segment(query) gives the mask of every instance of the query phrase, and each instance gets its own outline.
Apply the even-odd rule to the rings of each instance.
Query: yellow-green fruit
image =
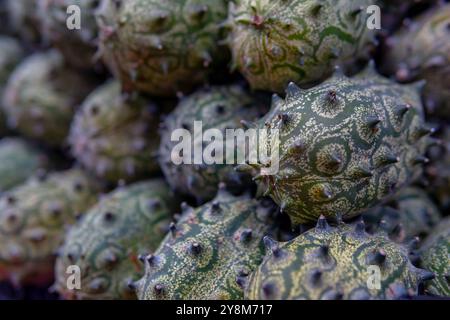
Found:
[[[75,109],[85,96],[93,87],[93,81],[89,78],[84,77],[79,71],[69,68],[60,53],[54,49],[46,52],[39,52],[27,58],[15,69],[10,78],[4,92],[3,107],[8,119],[8,125],[27,137],[39,140],[51,146],[60,146],[65,141]]]
[[[29,144],[25,141],[19,138],[3,138],[0,142],[0,193],[8,190],[26,181],[30,176],[47,167],[49,160],[45,154]]]
[[[421,261],[422,267],[434,272],[436,276],[433,280],[428,283],[427,282],[426,291],[434,295],[450,297],[450,218],[447,218],[440,222],[440,223],[425,241],[421,249]]]
[[[369,67],[365,72],[351,78],[338,74],[316,87],[304,90],[291,83],[287,88],[287,95],[284,100],[274,94],[271,111],[259,121],[257,127],[262,130],[268,129],[269,134],[260,138],[259,143],[267,146],[267,150],[279,150],[278,170],[271,175],[265,174],[266,166],[276,168],[277,160],[257,165],[255,175],[262,193],[271,196],[280,207],[289,214],[293,223],[303,223],[316,220],[321,214],[330,218],[351,218],[368,209],[377,205],[408,184],[421,174],[426,159],[424,155],[429,142],[427,135],[433,131],[424,123],[422,105],[416,86],[403,86],[380,76]]]
[[[367,27],[367,7],[375,3],[370,0],[339,1],[335,0],[239,0],[236,5],[230,5],[229,23],[231,26],[230,41],[233,57],[233,64],[246,78],[254,89],[266,90],[281,93],[290,81],[302,85],[309,86],[325,79],[332,74],[335,64],[343,65],[353,63],[359,58],[366,58],[369,43],[373,41],[375,33]]]
[[[262,237],[269,231],[273,224],[271,219],[272,209],[246,196],[234,197],[221,189],[217,197],[212,201],[196,209],[185,206],[181,218],[176,225],[171,226],[171,233],[167,235],[155,253],[146,257],[145,262],[146,269],[144,277],[135,284],[139,299],[148,300],[173,299],[243,299],[243,288],[249,274],[257,268],[263,257]]]
[[[101,178],[114,183],[120,180],[131,181],[145,178],[159,169],[156,154],[158,150],[160,141],[158,132],[159,118],[155,105],[145,97],[136,93],[130,95],[121,93],[120,83],[116,81],[110,81],[92,92],[85,100],[76,115],[71,127],[69,139],[73,155],[84,167]]]
[[[166,233],[170,222],[170,214],[177,208],[178,202],[173,196],[167,184],[162,179],[155,179],[120,188],[107,195],[96,205],[89,210],[78,225],[74,226],[68,234],[64,245],[57,260],[55,288],[66,298],[75,299],[136,299],[131,282],[143,275],[143,267],[139,260],[139,254],[155,251]],[[69,290],[66,284],[69,279],[66,269],[72,265],[77,265],[82,273],[81,288],[74,290]]]
[[[76,218],[97,201],[98,186],[87,174],[77,169],[73,169],[66,171],[29,179],[26,183],[11,190],[0,199],[0,280],[8,279],[16,285],[27,284],[47,284],[52,280],[55,260],[55,253],[63,241],[66,227],[76,222]]]
[[[41,29],[45,38],[59,49],[69,63],[75,67],[82,69],[92,69],[94,65],[94,58],[96,50],[96,42],[98,34],[95,13],[99,4],[99,0],[39,0],[39,14],[41,22]],[[78,30],[76,22],[80,22]]]
[[[288,242],[278,243],[269,238],[265,238],[267,249],[267,254],[262,264],[251,276],[246,292],[246,298],[251,300],[260,299],[290,300],[303,299],[311,300],[326,299],[342,299],[346,300],[355,299],[395,299],[417,294],[419,284],[423,281],[433,277],[432,273],[414,267],[409,260],[407,250],[391,240],[384,234],[370,235],[364,232],[365,226],[362,221],[352,225],[341,224],[336,227],[329,226],[324,217],[320,217],[316,227]]]
[[[180,92],[190,91],[197,85],[205,81],[214,68],[221,63],[229,54],[224,45],[219,43],[222,38],[221,23],[226,19],[227,9],[227,0],[120,0],[104,0],[96,18],[100,29],[100,50],[107,65],[120,80],[127,91],[136,90],[159,96],[172,96]]]

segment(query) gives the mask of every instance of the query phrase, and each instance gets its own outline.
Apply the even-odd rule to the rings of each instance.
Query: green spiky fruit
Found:
[[[98,186],[88,175],[77,169],[70,170],[30,179],[26,183],[11,190],[0,199],[0,280],[8,279],[17,285],[24,284],[48,284],[53,277],[53,268],[56,251],[62,243],[66,226],[75,223],[77,215],[79,215],[97,200]]]
[[[3,95],[4,88],[11,73],[16,66],[20,61],[24,55],[24,51],[21,47],[19,42],[13,38],[8,37],[4,36],[0,36],[0,105],[2,104],[1,99]],[[0,108],[0,133],[4,133],[7,131],[6,126],[6,118],[2,110]]]
[[[18,138],[5,138],[0,141],[0,192],[6,191],[26,181],[28,177],[36,173],[41,169],[44,169],[48,163],[48,159],[46,155],[30,145],[23,140]]]
[[[423,267],[435,273],[436,278],[431,281],[427,284],[426,289],[429,293],[436,295],[450,297],[450,218],[445,218],[426,240],[421,249],[421,262]]]
[[[144,178],[159,169],[155,155],[159,146],[159,137],[157,130],[159,119],[155,105],[143,96],[137,94],[127,95],[122,95],[119,81],[110,81],[92,92],[86,99],[77,113],[71,128],[69,139],[72,148],[72,152],[76,158],[83,166],[102,178],[115,183],[120,180],[131,181]]]
[[[429,112],[438,116],[450,117],[450,46],[448,25],[450,24],[450,4],[439,6],[417,18],[395,34],[392,38],[388,39],[384,60],[383,71],[387,73],[394,74],[399,81],[413,81],[419,79],[423,79],[427,80],[427,84],[424,89],[425,104]]]
[[[154,255],[150,255],[145,258],[146,269],[144,277],[136,283],[138,298],[147,300],[168,299],[243,299],[243,286],[246,282],[246,278],[261,262],[263,255],[262,238],[270,229],[272,210],[246,196],[238,197],[231,196],[222,189],[214,200],[196,209],[185,206],[181,218],[176,225],[171,226],[171,233],[167,235]]]
[[[370,67],[366,71],[353,78],[347,78],[339,73],[319,86],[306,90],[302,90],[292,83],[288,86],[286,100],[274,96],[271,111],[259,122],[258,127],[278,130],[279,140],[272,133],[260,139],[260,143],[267,144],[267,150],[279,149],[279,169],[275,175],[263,175],[264,162],[258,176],[260,191],[271,196],[280,207],[290,215],[294,224],[316,220],[322,214],[330,218],[350,218],[367,209],[376,205],[410,182],[422,172],[422,164],[425,160],[424,156],[429,140],[424,138],[432,130],[424,125],[421,101],[415,86],[402,86],[379,76]]]
[[[41,22],[38,13],[38,1],[34,0],[33,1],[25,0],[6,0],[6,5],[8,16],[8,22],[13,33],[16,34],[28,45],[34,46],[39,44],[42,39],[39,31]]]
[[[80,299],[136,299],[135,294],[130,284],[143,275],[143,268],[139,260],[139,255],[156,249],[167,232],[170,221],[170,214],[177,209],[178,202],[174,199],[168,186],[162,179],[156,179],[120,188],[105,197],[96,205],[89,210],[81,222],[70,231],[57,261],[56,276],[56,288],[65,298]],[[83,275],[80,290],[69,290],[66,285],[68,276],[66,269],[71,265],[78,265]]]
[[[67,67],[63,58],[56,49],[42,53],[37,53],[25,59],[15,70],[12,74],[5,89],[3,103],[4,110],[8,119],[8,123],[11,128],[16,129],[25,136],[42,141],[51,146],[57,146],[62,144],[66,138],[75,109],[85,96],[93,87],[93,81],[89,78],[84,77],[77,71]]]
[[[158,0],[134,0],[120,1],[108,0],[103,2],[97,18],[100,29],[101,51],[107,64],[117,77],[121,79],[125,89],[129,90],[134,89],[155,95],[164,96],[174,95],[179,92],[189,91],[205,80],[210,72],[223,60],[223,56],[227,56],[227,50],[218,43],[222,37],[220,23],[226,19],[227,9],[226,0],[167,0],[162,2]]]
[[[367,0],[345,1],[328,0],[324,1],[307,0],[303,1],[291,0],[240,0],[236,6],[231,6],[229,19],[232,29],[230,36],[230,44],[233,56],[233,64],[247,79],[253,88],[272,91],[281,93],[290,81],[302,85],[309,86],[330,76],[336,64],[349,64],[359,57],[364,58],[367,54],[368,43],[373,40],[374,34],[366,25],[367,16],[366,8],[374,2]]]
[[[403,189],[395,196],[393,200],[389,202],[389,206],[383,206],[372,209],[364,213],[364,219],[369,225],[376,226],[382,224],[386,231],[400,241],[418,236],[428,235],[433,227],[439,223],[441,215],[437,207],[427,194],[426,192],[421,189],[412,187]]]
[[[94,0],[39,0],[40,7],[39,11],[42,23],[42,28],[44,36],[59,49],[69,63],[77,68],[86,69],[92,68],[94,61],[94,57],[96,50],[95,42],[98,34],[95,13],[100,1]],[[70,15],[66,12],[70,6],[77,6],[80,10],[80,29],[69,29],[66,23],[76,23],[75,19],[69,19]]]
[[[432,278],[432,273],[414,267],[408,259],[408,251],[382,234],[370,235],[364,232],[364,222],[359,222],[354,225],[341,224],[336,227],[329,226],[323,216],[318,219],[317,226],[289,242],[278,243],[269,238],[265,238],[268,253],[259,268],[252,274],[246,290],[246,299],[280,299],[284,300],[301,299],[359,299],[394,299],[409,295],[417,294],[419,284],[424,280]],[[373,273],[369,267],[379,267],[380,288],[369,288],[368,284]]]
[[[194,162],[195,151],[204,145],[202,135],[196,132],[194,121],[200,121],[204,132],[209,129],[215,129],[220,130],[226,139],[226,129],[235,129],[242,128],[241,121],[255,121],[263,111],[254,98],[237,85],[214,87],[199,91],[184,99],[164,122],[160,150],[160,164],[166,178],[173,189],[183,194],[194,196],[201,202],[208,201],[215,196],[219,182],[223,182],[238,189],[250,181],[248,176],[235,172],[232,165],[226,164],[224,160],[225,156],[217,152],[216,156],[220,159],[223,164],[206,164],[204,160],[199,163]],[[191,152],[190,163],[184,162],[180,164],[174,162],[174,158],[172,152],[179,151],[175,156],[184,157],[178,149],[179,141],[172,141],[172,133],[178,129],[187,129],[193,140]],[[235,152],[240,152],[238,147]]]

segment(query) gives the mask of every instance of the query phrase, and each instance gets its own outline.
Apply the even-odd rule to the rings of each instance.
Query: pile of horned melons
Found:
[[[423,295],[434,297],[450,296],[450,165],[450,3],[444,1],[318,0],[102,0],[0,0],[0,265],[0,298],[121,299],[408,299]],[[250,149],[266,146],[277,151],[276,170],[273,161],[251,161],[246,155],[238,161],[239,144],[225,132],[266,131]],[[226,146],[231,145],[233,162],[222,162]],[[183,132],[183,149],[173,133]]]

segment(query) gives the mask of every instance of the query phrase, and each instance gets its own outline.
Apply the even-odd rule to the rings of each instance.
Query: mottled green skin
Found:
[[[11,73],[23,57],[24,55],[24,51],[21,47],[19,42],[16,39],[4,36],[0,36],[0,107],[2,103],[1,101],[4,89],[4,85],[5,86]],[[6,118],[3,111],[0,108],[0,134],[3,134],[7,131],[6,126]]]
[[[366,26],[367,15],[365,9],[374,2],[367,0],[344,1],[330,0],[322,1],[302,0],[240,0],[236,6],[231,6],[229,19],[232,29],[230,36],[230,45],[233,56],[233,64],[246,78],[254,89],[268,90],[281,93],[290,81],[302,85],[309,86],[330,76],[336,64],[347,64],[353,62],[357,58],[366,56],[368,45],[375,35]],[[357,13],[359,7],[365,8]],[[351,12],[356,12],[352,17]]]
[[[86,99],[77,113],[71,127],[69,142],[72,148],[72,153],[83,166],[101,178],[115,183],[120,180],[130,181],[145,178],[159,169],[155,154],[159,147],[159,136],[157,130],[159,123],[159,117],[156,113],[155,106],[146,98],[137,94],[129,96],[121,94],[120,84],[116,81],[110,81],[92,92]]]
[[[65,243],[57,260],[55,288],[67,299],[136,299],[135,293],[128,285],[128,281],[134,281],[143,275],[144,268],[138,259],[139,254],[151,252],[157,248],[167,231],[170,221],[170,214],[177,209],[178,201],[173,197],[167,184],[162,179],[155,179],[130,185],[119,189],[106,196],[96,205],[89,210],[81,222],[72,229],[67,236]],[[74,264],[79,266],[82,274],[80,290],[67,290],[67,267]]]
[[[257,299],[293,300],[298,299],[316,300],[321,299],[393,299],[398,298],[403,294],[417,294],[418,285],[425,274],[424,270],[415,268],[409,260],[407,250],[381,234],[369,235],[364,232],[364,224],[350,225],[340,225],[336,227],[331,227],[327,225],[320,227],[316,227],[288,242],[272,244],[262,264],[251,276],[245,292],[245,297],[252,300]],[[380,267],[381,289],[369,289],[367,284],[370,277],[373,273],[368,269],[371,264]],[[373,254],[379,251],[385,253],[385,261],[377,264],[372,260]]]
[[[382,67],[383,71],[395,75],[399,81],[410,81],[419,79],[423,79],[427,80],[427,84],[424,89],[424,96],[427,108],[430,113],[440,117],[450,118],[450,35],[448,27],[450,20],[450,4],[439,6],[417,18],[407,27],[402,28],[388,40]]]
[[[101,52],[107,64],[117,77],[121,79],[125,89],[135,89],[155,95],[162,96],[170,96],[180,92],[189,91],[205,80],[214,67],[219,64],[227,54],[227,50],[219,43],[222,38],[221,23],[226,19],[227,7],[225,0],[133,0],[121,1],[105,0],[97,17],[100,28]]]
[[[237,173],[232,165],[224,164],[207,164],[202,161],[202,165],[194,164],[194,152],[191,153],[191,164],[182,163],[178,165],[173,162],[171,156],[172,152],[179,141],[171,141],[171,135],[175,129],[185,129],[189,131],[193,140],[192,149],[202,146],[202,136],[194,136],[194,121],[202,121],[203,132],[209,129],[219,129],[225,137],[225,130],[242,128],[240,120],[253,121],[257,120],[264,110],[254,98],[237,85],[232,86],[219,86],[199,91],[181,101],[177,107],[168,117],[165,121],[162,133],[162,139],[159,153],[160,157],[159,162],[166,178],[173,189],[183,194],[194,196],[201,202],[208,201],[215,196],[219,182],[225,182],[228,186],[241,187],[250,181],[249,176]]]
[[[426,240],[421,249],[421,262],[423,267],[435,273],[436,274],[436,278],[429,282],[425,289],[430,293],[436,295],[450,297],[450,218],[446,218],[445,220],[442,220],[440,224]]]
[[[48,284],[53,277],[54,260],[56,251],[62,243],[67,226],[75,223],[77,217],[97,201],[98,186],[88,175],[77,169],[70,170],[30,179],[26,183],[11,190],[0,199],[0,280],[8,279],[17,285],[24,284]]]
[[[3,138],[0,142],[0,193],[8,190],[26,181],[30,176],[47,167],[48,163],[48,157],[42,152],[33,147],[23,140],[19,138]]]
[[[74,66],[81,69],[87,69],[92,68],[94,61],[94,57],[96,50],[95,42],[98,35],[97,25],[95,17],[95,12],[99,3],[97,0],[39,0],[39,15],[42,22],[41,29],[44,36],[55,46],[61,51],[67,61]],[[72,30],[67,28],[67,20],[69,16],[66,9],[71,5],[77,5],[80,9],[81,29],[76,29]]]
[[[4,92],[3,107],[8,119],[9,126],[27,137],[39,140],[51,146],[58,146],[63,143],[67,135],[75,108],[90,91],[93,87],[93,83],[90,78],[83,77],[78,71],[68,68],[59,52],[55,50],[37,53],[27,58],[15,69],[10,78]]]
[[[39,0],[6,0],[6,6],[8,14],[8,20],[11,31],[22,39],[26,45],[35,46],[39,44],[42,40],[39,31],[41,21],[40,20],[38,13]]]
[[[138,298],[142,300],[172,299],[243,299],[243,285],[249,273],[255,269],[262,260],[264,252],[262,245],[262,237],[268,232],[271,225],[271,210],[245,196],[234,197],[219,190],[219,195],[212,201],[196,209],[187,208],[173,231],[168,234],[150,261],[146,260],[146,269],[144,277],[136,283]],[[252,234],[248,238],[244,236],[250,229]],[[198,249],[197,253],[193,248],[196,244]]]
[[[364,220],[375,229],[383,219],[385,225],[382,227],[397,240],[401,242],[414,237],[426,235],[430,233],[434,226],[438,224],[441,218],[440,211],[424,190],[412,187],[401,190],[389,203],[389,206],[381,206],[367,211],[363,213]]]
[[[260,191],[271,196],[291,217],[292,222],[296,224],[315,220],[321,215],[333,218],[350,218],[376,205],[410,182],[422,172],[421,159],[429,142],[425,137],[429,132],[424,128],[421,102],[415,86],[402,86],[379,76],[370,68],[352,79],[338,74],[315,88],[302,90],[290,83],[285,101],[275,95],[271,110],[259,123],[258,128],[279,129],[279,144],[270,145],[273,139],[260,139],[260,142],[279,149],[279,171],[274,175],[264,175],[258,176]]]

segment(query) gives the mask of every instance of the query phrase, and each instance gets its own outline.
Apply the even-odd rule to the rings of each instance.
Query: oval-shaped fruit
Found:
[[[4,93],[3,107],[8,119],[8,123],[11,128],[16,129],[22,134],[27,137],[39,140],[51,146],[60,146],[66,138],[75,109],[85,96],[93,87],[93,83],[90,78],[83,77],[79,72],[67,67],[61,54],[55,50],[37,53],[25,59],[15,70],[10,77]]]
[[[281,1],[263,0],[240,0],[235,6],[231,5],[229,20],[231,26],[230,41],[233,57],[233,64],[246,78],[254,89],[266,90],[281,93],[289,82],[294,82],[300,85],[310,86],[325,79],[332,74],[336,64],[344,65],[353,63],[358,58],[363,58],[367,56],[368,44],[374,40],[374,32],[367,27],[367,7],[374,4],[371,0],[339,1],[327,0],[323,1],[309,0],[304,1],[290,0]]]
[[[106,63],[117,77],[121,80],[125,90],[137,90],[160,96],[172,96],[179,92],[191,91],[195,86],[205,81],[209,73],[228,55],[225,46],[218,44],[222,38],[221,23],[226,19],[227,9],[227,0],[130,0],[124,1],[108,0],[103,2],[96,19],[100,27],[101,52]]]
[[[159,162],[166,178],[171,187],[182,194],[194,196],[201,203],[212,199],[217,191],[217,187],[220,182],[225,182],[228,187],[239,189],[252,181],[248,175],[238,173],[234,169],[234,153],[238,154],[237,159],[242,156],[245,161],[245,151],[241,147],[245,147],[245,141],[236,139],[238,145],[234,147],[235,140],[234,136],[227,136],[226,129],[239,129],[242,137],[245,139],[241,121],[256,121],[264,110],[254,98],[237,85],[231,86],[218,86],[196,92],[182,100],[177,107],[166,119],[163,126],[161,144],[159,152]],[[216,145],[202,135],[208,132],[221,135],[215,143],[220,143],[220,148],[212,148]],[[233,151],[233,159],[227,157],[227,151]],[[175,132],[181,132],[182,136],[173,137]],[[205,155],[217,163],[209,163]],[[200,161],[196,160],[198,156],[195,152],[200,152]],[[233,149],[227,148],[228,144],[232,145]]]
[[[121,93],[120,83],[116,81],[110,81],[92,92],[86,99],[77,113],[71,127],[69,139],[73,155],[83,166],[101,178],[114,183],[120,180],[131,181],[147,177],[159,169],[156,154],[159,148],[160,138],[157,130],[159,123],[159,117],[156,106],[144,96],[137,94],[128,95]]]
[[[299,299],[315,300],[322,299],[357,299],[395,299],[417,294],[419,284],[424,280],[432,278],[432,273],[414,267],[408,259],[408,251],[382,234],[368,235],[364,230],[364,223],[360,222],[353,225],[339,225],[335,227],[329,226],[324,217],[320,217],[316,227],[288,242],[278,243],[269,238],[265,238],[268,253],[260,266],[251,276],[246,292],[246,298],[251,300],[260,299],[290,300]]]
[[[144,277],[136,283],[138,298],[146,300],[173,299],[243,299],[243,287],[249,274],[258,266],[263,257],[262,238],[271,228],[271,218],[272,208],[264,206],[246,196],[235,197],[221,190],[214,200],[196,209],[185,206],[181,218],[176,225],[171,225],[170,231],[155,253],[146,257],[145,262],[146,269]]]
[[[131,282],[142,276],[144,270],[139,260],[141,254],[155,250],[167,232],[170,220],[170,214],[177,208],[178,202],[173,196],[166,183],[161,179],[155,179],[119,188],[102,198],[100,202],[89,210],[78,225],[74,226],[68,234],[64,245],[57,260],[55,288],[66,298],[75,299],[136,299]],[[82,276],[80,289],[71,290],[66,287],[71,275],[65,272],[72,265],[78,265]]]
[[[27,284],[46,285],[52,280],[56,252],[63,241],[66,227],[75,223],[76,217],[96,202],[99,189],[96,183],[85,173],[77,169],[65,171],[29,179],[26,183],[11,190],[0,199],[0,280],[8,279],[16,285]]]
[[[321,214],[330,218],[350,218],[376,205],[410,182],[422,172],[422,164],[427,161],[424,155],[430,140],[424,137],[432,131],[424,124],[421,100],[415,86],[402,86],[379,76],[369,69],[355,77],[349,78],[338,74],[320,85],[307,90],[302,90],[292,83],[288,86],[286,100],[274,96],[271,111],[258,124],[258,128],[272,130],[279,133],[263,136],[259,143],[267,145],[269,150],[279,148],[278,171],[270,175],[263,172],[267,165],[276,168],[276,158],[269,164],[261,163],[258,178],[261,192],[271,196],[280,207],[289,214],[294,223],[302,223],[316,220]]]

